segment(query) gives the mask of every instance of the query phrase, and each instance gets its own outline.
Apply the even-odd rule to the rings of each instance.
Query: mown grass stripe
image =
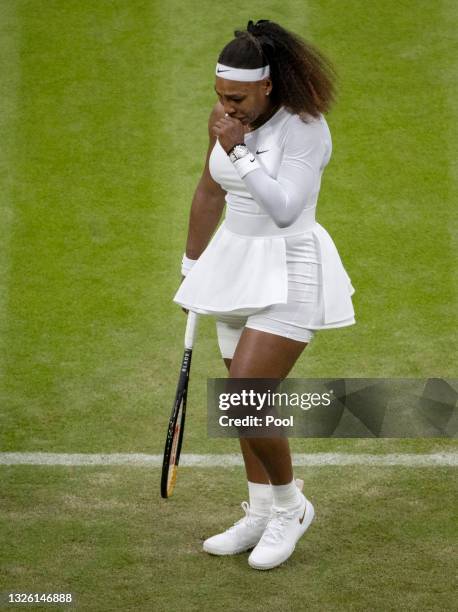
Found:
[[[458,466],[458,453],[404,454],[388,454],[384,455],[337,453],[314,453],[312,454],[293,454],[293,465],[306,467],[363,465],[374,466],[431,467],[438,466]],[[0,465],[90,466],[95,465],[130,465],[160,467],[162,463],[162,455],[156,454],[132,453],[112,453],[108,454],[82,453],[21,453],[8,452],[0,454]],[[181,457],[180,467],[220,467],[224,468],[243,465],[241,456],[237,454],[186,454]]]
[[[7,329],[7,313],[9,294],[8,287],[10,272],[10,252],[11,235],[14,218],[14,198],[16,174],[15,170],[16,154],[15,132],[17,127],[18,90],[20,78],[19,51],[19,39],[18,24],[15,5],[11,3],[2,3],[0,10],[0,131],[2,135],[2,145],[0,149],[0,180],[2,187],[0,191],[0,375],[4,375],[5,337]]]

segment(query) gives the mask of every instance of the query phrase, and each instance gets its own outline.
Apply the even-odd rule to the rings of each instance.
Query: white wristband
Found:
[[[189,258],[188,258],[185,253],[183,256],[181,270],[181,275],[186,276],[188,272],[189,272],[196,262],[198,260],[193,260]]]
[[[250,154],[244,156],[232,163],[242,180],[248,173],[261,167],[253,154],[249,153]]]

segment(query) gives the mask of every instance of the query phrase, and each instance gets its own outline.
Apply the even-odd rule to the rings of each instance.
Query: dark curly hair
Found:
[[[305,113],[316,117],[321,113],[328,112],[335,98],[335,71],[329,60],[311,44],[274,22],[267,20],[260,20],[254,23],[250,19],[246,30],[234,30],[235,38],[224,47],[219,56],[218,62],[232,67],[253,69],[270,64],[270,77],[273,83],[271,99],[275,105],[281,104],[294,113],[301,115]]]

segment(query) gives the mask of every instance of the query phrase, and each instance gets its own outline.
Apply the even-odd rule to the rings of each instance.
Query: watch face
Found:
[[[234,152],[237,159],[239,159],[244,156],[248,153],[247,147],[244,145],[238,145],[234,148],[233,152]]]

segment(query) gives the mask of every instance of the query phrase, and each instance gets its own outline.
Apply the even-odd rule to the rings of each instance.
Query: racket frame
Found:
[[[184,345],[185,346],[175,398],[171,415],[169,421],[164,451],[161,479],[161,497],[166,498],[171,496],[175,486],[178,466],[182,445],[186,412],[187,393],[188,389],[192,355],[192,349],[195,336],[197,321],[197,314],[189,310],[186,328]]]

